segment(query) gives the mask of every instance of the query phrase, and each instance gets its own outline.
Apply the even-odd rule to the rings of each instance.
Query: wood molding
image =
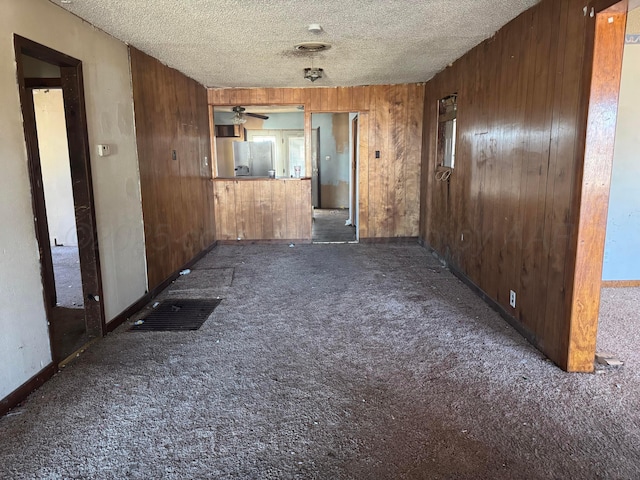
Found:
[[[58,88],[62,88],[62,83],[61,78],[57,77],[58,78],[24,78],[26,88],[31,88],[35,89],[46,88],[53,89]]]
[[[628,0],[592,0],[589,6],[593,7],[596,13],[625,13],[629,10]]]
[[[48,380],[58,371],[56,364],[52,362],[26,382],[19,387],[0,401],[0,418],[10,410],[21,403],[23,401],[34,391],[44,384]]]
[[[137,312],[141,310],[145,305],[151,301],[153,297],[151,293],[150,291],[145,294],[106,324],[106,329],[108,333],[112,332],[125,322],[133,315]]]
[[[572,272],[571,285],[567,299],[570,303],[566,370],[574,372],[592,372],[594,367],[602,272],[610,186],[612,170],[620,83],[626,24],[626,11],[616,13],[598,13],[589,33],[594,40],[586,42],[594,47],[586,52],[585,65],[585,76],[590,77],[590,82],[585,83],[584,95],[588,101],[588,111],[586,125],[586,139],[584,143],[584,160],[577,173],[577,220],[572,237],[576,239],[567,258],[567,271]]]
[[[246,240],[223,240],[219,241],[219,244],[224,245],[278,245],[291,244],[298,245],[296,244],[304,245],[313,243],[310,239],[307,238],[303,239],[268,239]]]
[[[358,243],[365,244],[420,244],[419,238],[417,237],[385,237],[387,238],[370,237],[360,238]]]
[[[604,288],[625,288],[640,287],[640,280],[625,280],[623,281],[615,280],[613,281],[603,281],[601,287]]]

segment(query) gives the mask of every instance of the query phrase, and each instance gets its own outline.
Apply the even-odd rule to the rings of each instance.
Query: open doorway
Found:
[[[614,152],[626,24],[629,1],[602,0],[590,8],[587,33],[585,38],[587,55],[584,64],[584,78],[590,79],[584,92],[585,99],[583,117],[586,121],[586,133],[584,145],[584,159],[579,172],[579,205],[575,227],[575,257],[571,259],[570,267],[573,272],[570,318],[568,329],[566,370],[573,372],[591,372],[594,367],[601,295],[602,273],[609,193]],[[585,6],[585,13],[589,13],[589,8]]]
[[[314,200],[313,219],[313,243],[350,243],[357,242],[357,184],[358,130],[357,113],[342,113],[312,113],[312,129],[318,132],[317,148],[312,148],[312,165],[317,181],[312,181],[312,196]]]
[[[89,157],[81,62],[51,49],[16,35],[14,40],[18,70],[18,82],[23,114],[36,234],[39,247],[44,296],[53,361],[59,363],[93,338],[103,335],[105,328],[95,215]]]
[[[618,359],[626,363],[637,363],[640,357],[637,346],[638,338],[636,334],[638,330],[637,312],[640,307],[640,257],[637,252],[640,227],[640,191],[637,180],[640,174],[640,164],[637,153],[640,148],[640,138],[637,126],[640,121],[640,106],[636,100],[640,83],[640,1],[629,3],[620,85],[611,180],[610,184],[603,267],[601,298],[598,323],[597,352],[614,355]]]

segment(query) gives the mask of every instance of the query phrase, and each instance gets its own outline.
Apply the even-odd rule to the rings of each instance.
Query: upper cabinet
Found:
[[[241,137],[241,131],[242,125],[215,125],[214,129],[214,133],[216,137]]]

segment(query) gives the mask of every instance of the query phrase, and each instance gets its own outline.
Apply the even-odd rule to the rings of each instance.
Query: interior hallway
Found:
[[[324,209],[314,208],[313,213],[312,240],[314,243],[349,242],[356,242],[356,230],[354,226],[345,225],[349,218],[349,209]]]
[[[55,353],[55,362],[64,360],[86,344],[89,340],[86,330],[83,295],[78,247],[74,246],[51,246],[55,283],[57,308],[51,310],[51,319],[52,343]]]
[[[78,247],[70,246],[52,246],[51,251],[54,268],[55,284],[57,300],[57,305],[68,308],[83,308],[84,304],[83,297],[80,264]]]
[[[385,479],[452,478],[461,479],[638,478],[640,474],[640,355],[634,341],[621,342],[616,352],[626,363],[624,368],[591,375],[566,374],[549,362],[476,296],[418,245],[299,245],[289,246],[219,246],[162,294],[162,298],[223,297],[223,301],[199,331],[175,333],[133,333],[126,330],[136,318],[96,344],[0,422],[0,478],[48,478]],[[609,324],[628,319],[613,312],[602,316],[610,332],[621,327]],[[604,291],[604,307],[617,306],[606,299],[618,292]]]

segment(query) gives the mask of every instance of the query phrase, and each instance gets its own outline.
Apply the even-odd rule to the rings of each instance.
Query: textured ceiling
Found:
[[[314,66],[323,68],[326,75],[312,86],[336,86],[421,82],[426,81],[523,11],[535,4],[538,0],[194,0],[73,0],[61,6],[119,39],[157,58],[209,87],[282,87],[311,86],[303,77],[303,68],[311,66],[311,57],[294,52],[293,46],[299,42],[316,40],[331,43],[332,49],[315,55]],[[320,35],[306,31],[309,23],[320,23],[324,30]],[[60,5],[60,0],[50,0]]]

